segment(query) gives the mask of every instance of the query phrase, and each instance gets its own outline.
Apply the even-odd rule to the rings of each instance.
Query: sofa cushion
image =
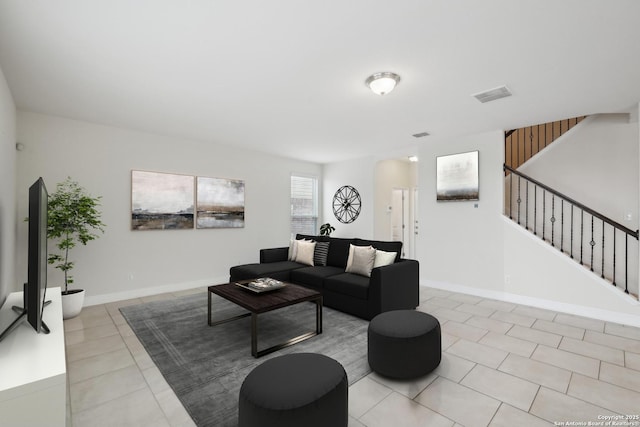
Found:
[[[344,273],[343,269],[337,267],[327,266],[317,266],[313,267],[304,267],[291,271],[290,277],[292,282],[311,286],[317,288],[322,288],[324,279],[333,275]]]
[[[352,239],[354,240],[353,244],[359,246],[367,246],[371,245],[376,249],[388,252],[396,252],[396,257],[395,261],[397,262],[401,259],[402,251],[402,242],[398,241],[380,241],[372,240],[356,239]]]
[[[231,281],[257,278],[262,277],[272,277],[282,281],[281,276],[277,277],[273,277],[273,273],[286,272],[287,280],[289,275],[289,270],[296,269],[303,267],[305,265],[290,261],[279,261],[279,262],[248,264],[235,266],[230,269]]]
[[[277,248],[273,248],[261,249],[259,253],[259,257],[260,263],[265,263],[285,261],[288,260],[288,253],[289,247],[279,247]]]
[[[324,282],[324,288],[335,292],[351,296],[360,299],[368,299],[369,282],[370,278],[363,276],[350,273],[343,273],[326,278]]]
[[[347,263],[349,251],[349,245],[353,243],[354,239],[336,238],[331,238],[330,243],[329,251],[327,259],[327,265],[336,267],[345,268]]]

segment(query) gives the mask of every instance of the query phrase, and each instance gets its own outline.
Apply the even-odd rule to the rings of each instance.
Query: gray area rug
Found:
[[[211,327],[207,325],[207,293],[199,293],[170,300],[158,301],[120,308],[121,312],[175,393],[198,426],[236,426],[239,389],[245,377],[254,368],[268,359],[289,353],[304,352],[320,353],[336,359],[345,367],[350,385],[368,374],[370,370],[367,360],[367,321],[349,315],[326,307],[323,308],[323,333],[307,340],[257,359],[251,356],[250,331],[250,317]],[[262,349],[315,329],[315,303],[302,303],[258,316],[258,349]],[[213,321],[219,320],[243,313],[243,309],[213,294],[212,303]]]

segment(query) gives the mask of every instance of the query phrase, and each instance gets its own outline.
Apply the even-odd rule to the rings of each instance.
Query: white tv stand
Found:
[[[13,426],[57,426],[64,427],[66,423],[66,371],[64,331],[61,302],[61,288],[47,288],[46,299],[52,302],[44,308],[43,319],[51,330],[49,334],[37,333],[26,320],[19,325],[0,342],[0,417],[2,425]],[[0,329],[5,329],[17,315],[10,307],[23,305],[23,292],[14,292],[9,295],[0,311]]]

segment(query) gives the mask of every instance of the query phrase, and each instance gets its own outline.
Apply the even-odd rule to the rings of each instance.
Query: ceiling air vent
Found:
[[[512,92],[505,86],[500,86],[489,90],[471,95],[482,103],[484,103],[507,97],[512,95]]]
[[[420,138],[425,137],[429,135],[429,133],[425,132],[420,132],[422,133],[418,133],[411,135],[416,138]]]

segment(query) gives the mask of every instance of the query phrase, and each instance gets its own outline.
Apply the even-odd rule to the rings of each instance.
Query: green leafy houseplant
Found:
[[[48,263],[53,264],[64,273],[64,288],[63,295],[69,294],[68,285],[73,284],[73,277],[70,273],[74,267],[74,262],[69,260],[69,251],[79,243],[86,246],[86,243],[99,237],[97,231],[104,232],[104,225],[101,221],[99,208],[101,197],[92,197],[75,181],[69,177],[64,181],[57,184],[55,192],[49,196],[48,205],[48,222],[47,235],[49,239],[55,240],[59,253],[51,253],[48,257]]]
[[[323,236],[330,236],[331,232],[335,231],[335,228],[328,223],[327,223],[320,225],[320,235]]]

